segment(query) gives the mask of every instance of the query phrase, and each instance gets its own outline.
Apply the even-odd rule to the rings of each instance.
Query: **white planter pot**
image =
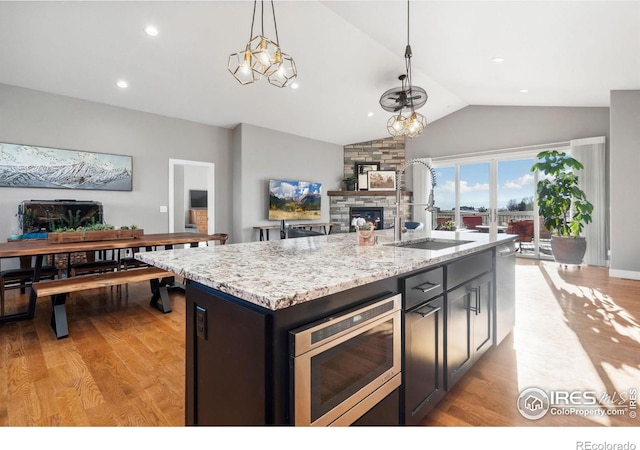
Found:
[[[556,262],[563,264],[582,264],[584,256],[586,252],[586,239],[582,237],[575,238],[571,237],[552,236],[551,243],[553,255]]]

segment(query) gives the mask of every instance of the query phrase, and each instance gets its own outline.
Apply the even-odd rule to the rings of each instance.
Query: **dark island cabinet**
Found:
[[[446,357],[447,391],[451,388],[467,371],[493,344],[493,328],[494,276],[493,272],[484,272],[488,268],[493,268],[493,252],[486,252],[447,266],[447,279],[460,284],[447,292],[446,311]]]
[[[440,296],[423,306],[405,312],[405,335],[404,400],[404,424],[409,425],[417,425],[445,394],[443,365],[444,361],[443,340],[444,308],[444,298]]]
[[[186,384],[185,421],[187,426],[198,425],[219,426],[293,425],[292,411],[293,397],[292,388],[289,331],[325,319],[377,298],[397,294],[397,279],[390,278],[275,311],[263,308],[230,295],[192,281],[186,285]],[[357,423],[364,425],[398,425],[400,418],[397,388]]]
[[[404,349],[402,413],[402,422],[407,425],[417,425],[445,394],[444,377],[444,350],[443,346],[444,318],[444,267],[439,267],[409,276],[399,281],[404,298]]]

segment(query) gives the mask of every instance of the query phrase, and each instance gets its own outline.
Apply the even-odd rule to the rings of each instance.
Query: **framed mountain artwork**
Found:
[[[0,187],[19,187],[96,190],[132,191],[132,156],[71,150],[7,143],[0,143]]]

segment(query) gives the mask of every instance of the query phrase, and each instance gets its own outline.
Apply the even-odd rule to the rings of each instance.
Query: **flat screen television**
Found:
[[[205,190],[190,190],[189,192],[190,204],[190,208],[208,208],[208,203],[207,196],[208,192]]]
[[[271,179],[269,182],[269,207],[268,220],[317,220],[321,219],[321,183],[308,182],[304,181],[284,180]]]

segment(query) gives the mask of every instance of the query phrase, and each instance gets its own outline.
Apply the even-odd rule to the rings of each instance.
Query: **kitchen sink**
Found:
[[[431,238],[415,241],[411,241],[394,243],[389,245],[398,247],[413,248],[417,249],[432,250],[440,250],[469,243],[474,241],[460,240],[439,239]]]

